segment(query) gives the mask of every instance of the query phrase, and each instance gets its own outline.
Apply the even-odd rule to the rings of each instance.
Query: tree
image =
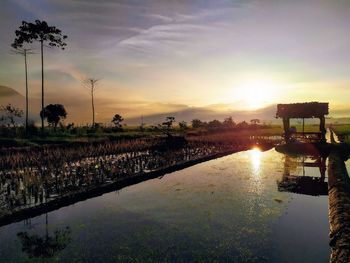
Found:
[[[171,116],[167,116],[169,117],[166,117],[164,122],[161,124],[160,129],[161,131],[169,137],[172,137],[171,132],[173,124],[175,121],[175,117]]]
[[[261,122],[260,121],[259,119],[252,119],[250,120],[251,124],[256,125]]]
[[[10,104],[9,104],[5,106],[0,106],[0,112],[2,112],[2,116],[0,116],[0,121],[6,122],[8,126],[12,125],[14,128],[16,125],[16,119],[21,118],[23,115],[23,110],[20,109],[15,107]]]
[[[121,129],[122,126],[121,123],[124,119],[123,119],[121,115],[117,114],[115,114],[111,122],[114,124],[117,129]]]
[[[191,123],[192,123],[192,128],[201,128],[205,127],[206,123],[201,121],[202,120],[197,119],[193,119]]]
[[[145,130],[145,124],[143,118],[143,116],[141,116],[141,122],[139,128],[141,132],[144,132]]]
[[[56,47],[60,48],[64,50],[66,45],[64,41],[68,36],[62,34],[61,30],[53,26],[49,26],[46,21],[35,20],[35,23],[29,23],[25,21],[22,21],[22,25],[15,31],[16,37],[12,45],[14,48],[23,47],[23,43],[32,43],[35,41],[40,41],[41,59],[41,78],[42,102],[41,100],[42,112],[44,109],[44,55],[43,51],[44,43],[48,43],[49,47]],[[41,115],[41,125],[42,131],[44,128],[44,119]]]
[[[183,121],[182,121],[180,122],[179,123],[179,127],[181,131],[184,131],[188,129],[188,127],[187,122]]]
[[[17,47],[14,43],[11,45],[14,49],[13,52],[17,54],[19,54],[23,56],[24,58],[25,78],[25,86],[26,94],[25,98],[26,104],[25,109],[26,107],[25,114],[25,122],[26,132],[28,132],[28,121],[29,107],[28,88],[28,83],[27,64],[27,55],[34,54],[36,54],[30,50],[32,49],[24,48],[22,48],[18,46]]]
[[[227,118],[222,122],[224,123],[222,123],[225,128],[230,129],[234,128],[236,124],[233,120],[231,116]]]
[[[222,123],[218,120],[215,119],[211,121],[208,123],[208,128],[211,130],[217,130],[221,128],[222,127]]]
[[[43,111],[40,112],[40,114],[41,118],[46,119],[48,123],[56,129],[56,128],[58,124],[61,120],[66,118],[67,114],[67,113],[63,105],[61,104],[50,104],[46,106]]]
[[[167,129],[171,129],[173,124],[175,121],[175,117],[171,116],[169,116],[165,118],[165,122],[162,123],[162,126]]]
[[[249,128],[249,124],[245,121],[238,123],[236,127],[240,130],[248,129]]]
[[[88,89],[90,92],[91,97],[92,113],[92,127],[95,127],[95,111],[94,98],[94,94],[97,88],[96,83],[101,80],[99,79],[92,78],[88,78],[83,81],[84,87]]]
[[[180,130],[184,135],[188,129],[188,127],[187,122],[183,121],[181,121],[180,123],[179,121],[179,126]]]

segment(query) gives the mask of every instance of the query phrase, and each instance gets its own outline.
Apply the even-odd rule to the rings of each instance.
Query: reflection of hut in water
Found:
[[[284,137],[287,144],[294,141],[315,142],[326,142],[325,115],[328,115],[329,107],[328,103],[311,102],[309,103],[278,104],[277,107],[276,118],[280,117],[283,119],[284,133]],[[319,132],[305,132],[305,118],[320,118]],[[302,131],[298,132],[295,127],[290,127],[290,119],[302,119]]]
[[[292,158],[286,154],[285,158],[284,169],[282,180],[278,182],[278,190],[282,192],[290,192],[309,195],[315,196],[328,194],[328,184],[325,180],[326,164],[326,158],[321,156],[304,156],[301,162],[298,162],[295,164],[302,167],[302,175],[295,175],[291,174],[291,165],[293,162]],[[305,174],[305,167],[318,167],[319,169],[320,176],[309,176]]]

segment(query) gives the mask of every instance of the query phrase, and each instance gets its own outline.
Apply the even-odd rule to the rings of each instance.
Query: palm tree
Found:
[[[48,43],[49,47],[58,47],[64,49],[67,44],[63,41],[68,37],[62,34],[61,30],[53,26],[48,26],[47,22],[38,20],[35,20],[35,23],[29,23],[25,21],[22,21],[22,25],[15,31],[16,37],[12,45],[14,48],[23,47],[23,43],[32,43],[35,41],[39,41],[41,50],[41,78],[42,86],[41,84],[42,94],[42,112],[44,109],[44,56],[43,51],[44,43]],[[44,128],[44,119],[41,115],[41,125],[42,131]]]

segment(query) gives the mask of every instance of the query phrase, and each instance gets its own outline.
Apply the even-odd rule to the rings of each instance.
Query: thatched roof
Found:
[[[304,103],[282,104],[278,104],[277,106],[276,119],[277,117],[286,118],[317,118],[322,117],[329,114],[329,109],[328,111],[329,105],[330,104],[326,103],[313,102],[309,102],[308,103]]]

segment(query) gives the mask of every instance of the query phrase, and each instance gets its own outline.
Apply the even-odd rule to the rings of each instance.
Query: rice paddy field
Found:
[[[231,134],[212,136],[195,136],[185,140],[181,137],[173,137],[169,143],[168,138],[160,137],[135,139],[96,143],[87,143],[75,145],[51,145],[36,147],[6,148],[0,151],[0,215],[9,215],[24,209],[29,209],[68,196],[93,190],[99,187],[118,182],[141,175],[152,173],[198,160],[211,158],[217,155],[245,150],[253,145],[253,141],[248,137],[237,137]]]
[[[327,197],[321,193],[300,193],[295,185],[300,177],[309,177],[327,185],[327,178],[322,176],[323,168],[303,164],[307,162],[317,163],[317,158],[308,156],[287,156],[272,149],[264,152],[256,149],[236,153],[197,165],[90,199],[32,218],[0,227],[1,244],[0,257],[5,262],[172,262],[303,262],[313,263],[328,262],[330,250],[328,244],[329,236]]]
[[[255,134],[230,132],[192,135],[185,138],[175,137],[169,142],[165,137],[151,137],[72,144],[9,148],[0,149],[0,216],[24,209],[29,209],[48,204],[77,191],[86,191],[142,173],[147,173],[205,157],[214,156],[204,162],[153,178],[87,199],[50,209],[43,213],[0,224],[1,243],[0,258],[6,262],[210,262],[328,262],[330,253],[329,238],[326,160],[318,156],[294,156],[278,153],[274,149],[266,150],[260,143],[267,139],[271,146],[282,139],[274,132]],[[215,158],[218,153],[227,153],[224,157]]]

